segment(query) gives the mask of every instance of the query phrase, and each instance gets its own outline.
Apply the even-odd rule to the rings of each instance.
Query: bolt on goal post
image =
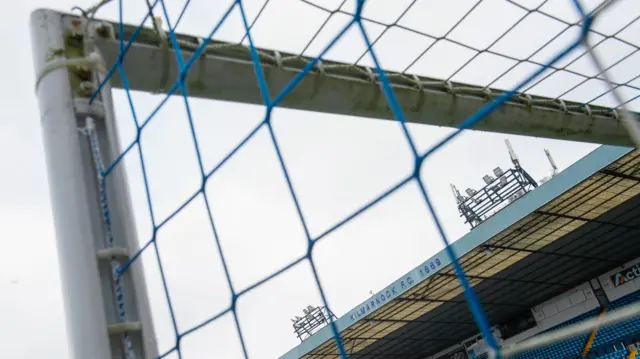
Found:
[[[46,10],[37,10],[32,15],[33,54],[37,77],[36,91],[39,100],[67,316],[74,357],[105,359],[130,357],[141,358],[158,357],[141,261],[135,261],[124,271],[119,270],[139,250],[123,165],[115,166],[106,177],[102,164],[112,164],[122,153],[117,134],[110,86],[146,92],[180,94],[178,86],[172,85],[181,72],[174,51],[163,33],[157,34],[152,29],[123,24],[122,36],[128,52],[121,60],[119,24]],[[516,95],[472,128],[486,131],[633,147],[632,136],[638,134],[623,124],[625,117],[619,110],[527,95]],[[316,66],[278,105],[289,108],[390,120],[394,119],[380,88],[380,78],[371,68],[319,60]],[[504,91],[409,75],[387,73],[388,78],[408,122],[455,127]],[[253,104],[263,104],[250,53],[245,46],[212,41],[186,74],[184,82],[190,96]],[[276,51],[257,49],[271,92],[285,87],[312,59]],[[189,59],[204,40],[190,35],[175,34],[183,58]],[[120,76],[111,76],[104,86],[98,86],[120,60],[128,81],[125,87]]]

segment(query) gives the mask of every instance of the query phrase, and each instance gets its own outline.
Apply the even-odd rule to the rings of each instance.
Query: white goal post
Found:
[[[37,76],[36,93],[38,97],[51,196],[66,316],[72,357],[99,359],[128,358],[121,339],[126,334],[129,338],[132,352],[135,358],[157,358],[156,338],[152,324],[141,261],[135,261],[122,276],[126,314],[125,321],[118,320],[112,271],[109,261],[116,260],[126,264],[128,256],[138,252],[138,244],[124,167],[119,165],[109,176],[106,186],[108,199],[117,204],[110,212],[112,227],[107,229],[104,224],[101,195],[89,140],[81,131],[88,118],[95,119],[95,133],[100,143],[103,163],[112,163],[121,152],[114,116],[110,87],[105,87],[98,98],[90,106],[86,96],[81,96],[83,82],[79,73],[88,71],[99,63],[87,58],[69,56],[71,51],[82,55],[81,41],[72,17],[48,10],[36,10],[31,17],[34,63]],[[109,232],[113,233],[114,243],[110,247],[104,244]]]
[[[633,146],[630,136],[620,120],[620,114],[607,108],[526,95],[517,95],[472,128],[476,130],[623,146]],[[381,119],[394,119],[381,90],[374,70],[366,67],[323,61],[303,79],[301,83],[281,101],[280,106],[296,109]],[[408,122],[440,126],[455,127],[485,104],[504,91],[410,75],[388,73],[388,77]],[[261,98],[248,48],[242,45],[212,41],[189,71],[185,82],[190,96],[243,103],[262,104]],[[155,93],[168,91],[177,78],[179,70],[174,51],[170,46],[159,46],[160,40],[151,27],[146,27],[137,32],[138,26],[124,24],[123,30],[125,43],[135,37],[123,60],[123,68],[127,75],[128,85],[131,90]],[[269,89],[273,94],[281,90],[311,60],[302,56],[258,48]],[[119,33],[117,23],[95,20],[105,28],[99,33],[95,41],[104,58],[109,70],[119,58]],[[175,34],[185,60],[204,39],[182,34]],[[116,74],[109,79],[113,87],[122,89],[121,77]]]

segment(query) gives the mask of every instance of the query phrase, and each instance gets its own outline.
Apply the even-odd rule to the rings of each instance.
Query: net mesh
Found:
[[[145,119],[138,118],[121,61],[116,63],[107,76],[121,76],[136,128],[136,136],[119,158],[101,170],[100,177],[107,178],[116,166],[122,166],[125,157],[137,149],[154,233],[129,263],[115,269],[117,277],[144,253],[152,252],[157,260],[174,331],[174,345],[160,357],[182,356],[181,343],[185,337],[228,315],[232,316],[244,357],[250,357],[237,313],[239,299],[303,262],[309,263],[323,306],[330,307],[314,261],[314,250],[324,238],[408,185],[415,185],[432,218],[452,264],[478,328],[489,346],[499,353],[499,348],[493,337],[487,317],[445,233],[421,171],[424,162],[437,151],[514,97],[530,99],[532,95],[546,95],[548,102],[556,104],[563,100],[581,102],[576,111],[590,111],[589,105],[607,106],[604,114],[633,107],[640,94],[638,62],[639,9],[612,6],[614,1],[590,2],[583,4],[579,1],[468,1],[443,15],[440,8],[453,8],[449,2],[401,1],[402,5],[375,18],[370,14],[389,5],[381,1],[320,2],[302,0],[295,6],[311,9],[322,19],[311,38],[305,41],[299,53],[306,63],[289,83],[273,95],[261,66],[267,55],[256,48],[254,38],[260,29],[260,21],[271,8],[282,9],[274,0],[248,5],[239,0],[231,3],[211,28],[190,58],[175,57],[181,72],[170,92],[179,91],[183,99],[201,177],[200,188],[163,218],[155,216],[142,142],[147,126],[165,104],[165,100]],[[414,166],[411,173],[352,213],[318,234],[313,236],[282,152],[282,147],[272,125],[272,113],[310,71],[316,71],[320,58],[342,62],[341,67],[369,66],[412,153]],[[223,245],[216,230],[215,217],[205,186],[239,150],[253,141],[259,133],[266,133],[274,150],[298,219],[306,238],[306,249],[303,255],[242,289],[234,285]],[[256,83],[262,93],[265,117],[220,161],[212,167],[205,166],[201,153],[202,139],[197,139],[186,76],[232,13],[240,16],[243,29],[239,44],[245,44],[254,64]],[[173,311],[172,298],[159,252],[156,234],[194,201],[203,201],[231,297],[229,306],[195,326],[179,328]],[[457,128],[424,151],[418,147],[392,89],[388,71],[411,80],[413,74],[435,77],[434,84],[455,93],[475,93],[487,87],[506,89],[462,122]],[[146,15],[140,25],[153,25],[158,31],[162,25],[150,19],[161,17],[166,30],[157,34],[174,48],[182,47],[176,35],[180,24],[188,26],[187,10],[193,3],[187,0],[182,7],[159,0],[147,3]],[[410,54],[387,54],[383,62],[376,51],[398,40],[419,44]],[[331,320],[330,326],[339,355],[347,359],[348,354],[335,323]],[[121,0],[113,6],[123,24],[124,5]],[[84,13],[91,17],[110,1],[104,1]],[[600,14],[610,11],[615,21],[597,21]],[[125,56],[130,47],[120,36],[121,55]],[[434,27],[429,28],[433,16],[445,17]],[[514,41],[526,44],[520,47],[510,46]],[[275,61],[298,61],[294,59],[271,59]],[[498,65],[486,67],[487,61]],[[344,51],[333,51],[342,45]],[[361,46],[353,46],[355,38]]]

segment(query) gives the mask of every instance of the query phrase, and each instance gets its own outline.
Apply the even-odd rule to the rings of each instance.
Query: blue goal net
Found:
[[[437,239],[446,256],[437,259],[425,271],[434,270],[446,262],[451,264],[479,332],[489,348],[499,356],[500,348],[493,335],[491,323],[474,290],[474,282],[466,275],[443,222],[443,214],[438,208],[428,179],[440,176],[437,169],[425,170],[425,163],[465,131],[481,125],[483,120],[507,106],[544,107],[543,111],[553,111],[586,115],[620,121],[622,128],[629,129],[630,138],[637,139],[630,110],[640,95],[639,73],[631,73],[629,64],[638,63],[636,54],[640,49],[628,35],[636,32],[639,8],[632,4],[629,16],[622,16],[618,10],[615,29],[597,27],[600,16],[626,2],[607,1],[585,4],[579,0],[565,0],[561,6],[571,14],[568,18],[554,15],[552,1],[489,1],[465,2],[463,12],[442,23],[441,29],[432,31],[412,28],[401,20],[413,15],[415,23],[437,22],[430,10],[457,6],[449,2],[401,1],[397,4],[360,0],[331,4],[327,1],[299,0],[290,8],[275,0],[262,2],[248,11],[246,1],[237,0],[223,6],[216,3],[219,15],[216,19],[197,7],[197,2],[188,0],[180,5],[163,0],[140,2],[145,14],[138,26],[127,25],[125,18],[128,4],[122,0],[107,0],[90,9],[82,10],[82,16],[92,18],[107,11],[120,22],[114,29],[119,45],[119,55],[114,64],[106,69],[106,76],[91,98],[92,102],[110,82],[118,82],[122,90],[118,95],[118,122],[130,121],[128,138],[119,157],[110,163],[103,163],[101,144],[90,123],[86,131],[91,137],[91,147],[98,174],[103,220],[107,228],[109,246],[113,245],[116,234],[110,230],[114,217],[110,214],[120,205],[111,198],[106,185],[115,169],[128,163],[141,180],[136,196],[143,199],[144,207],[135,213],[150,228],[145,228],[140,251],[131,255],[127,261],[112,260],[116,303],[120,320],[125,321],[128,309],[127,294],[120,279],[130,269],[132,264],[144,257],[153,259],[145,267],[156,266],[166,318],[170,324],[171,346],[161,346],[160,358],[190,358],[185,352],[185,342],[196,333],[222,320],[228,321],[225,337],[215,336],[208,339],[211,346],[223,345],[233,337],[239,344],[238,357],[264,357],[269,350],[251,349],[247,339],[255,329],[242,324],[242,311],[254,312],[252,308],[240,305],[244,298],[301,265],[309,266],[310,280],[319,295],[318,307],[325,311],[336,352],[342,358],[357,356],[344,341],[335,319],[348,310],[348,304],[336,309],[326,291],[317,263],[318,249],[326,239],[392,196],[411,188],[425,209],[424,220],[434,224],[433,235],[423,240],[434,244]],[[387,105],[387,116],[393,119],[409,155],[407,173],[348,213],[340,212],[339,219],[327,214],[325,220],[313,222],[297,184],[305,175],[304,170],[292,175],[290,162],[305,162],[294,147],[283,142],[281,134],[287,132],[286,128],[275,128],[274,119],[280,109],[293,101],[303,101],[291,97],[308,76],[316,76],[325,72],[335,71],[342,76],[356,76],[369,86],[374,86]],[[292,215],[299,230],[283,234],[296,237],[301,246],[294,256],[263,271],[257,258],[277,256],[277,252],[284,251],[289,242],[269,245],[269,235],[260,240],[262,228],[253,228],[256,242],[251,248],[242,249],[242,239],[219,228],[219,222],[232,221],[242,227],[260,227],[269,230],[267,220],[259,225],[243,222],[248,208],[218,205],[222,201],[234,201],[220,194],[212,195],[209,187],[235,159],[256,142],[260,142],[261,149],[272,151],[285,189],[273,195],[288,199],[289,208],[262,206],[262,212],[285,212]],[[207,84],[198,87],[190,78],[190,73],[202,71],[200,60],[217,49],[243,52],[250,62],[260,102],[248,105],[250,109],[237,109],[236,114],[215,112],[203,113],[201,105]],[[228,303],[214,313],[182,325],[176,313],[175,293],[186,285],[197,288],[208,286],[205,272],[188,272],[187,283],[177,284],[171,278],[171,271],[188,264],[188,258],[181,262],[166,259],[181,246],[192,246],[183,237],[208,238],[209,248],[220,261],[215,273],[222,278],[224,294],[217,294]],[[463,101],[468,97],[483,98],[475,108],[445,131],[438,130],[442,136],[425,146],[416,139],[417,126],[407,119],[415,111],[396,95],[399,82],[408,87],[444,92]],[[287,57],[278,52],[263,50],[256,42],[260,32],[277,31],[270,27],[260,27],[261,16],[297,17],[299,7],[312,9],[322,16],[307,20],[317,22],[316,31],[298,56]],[[133,59],[136,43],[153,37],[161,49],[182,49],[184,52],[168,51],[176,73],[175,79],[158,69],[157,76],[147,75],[163,87],[162,93],[154,94],[155,104],[142,111],[136,99],[141,96],[130,83],[139,75],[127,63],[132,60],[141,71],[149,74],[144,61]],[[195,190],[179,198],[162,202],[153,197],[162,188],[171,188],[173,179],[164,177],[155,182],[148,158],[150,151],[148,144],[164,153],[161,160],[176,164],[173,175],[178,180],[181,176],[181,161],[194,161],[198,171],[190,185]],[[171,123],[183,122],[185,130],[174,136],[188,136],[195,153],[189,160],[173,159],[171,136],[159,143],[151,138],[155,121],[163,112]],[[396,53],[406,61],[396,65],[393,54],[384,58],[391,66],[382,64],[376,50],[382,44],[385,34],[402,31],[403,35],[395,40],[413,42],[417,38],[426,39],[423,45],[411,55]],[[176,242],[163,250],[160,238],[173,221],[196,203],[201,209],[198,228],[208,228],[206,233],[192,233],[183,227],[183,232],[161,240]],[[412,70],[418,61],[439,51],[447,51],[447,46],[456,46],[442,62],[424,67],[450,65],[450,70],[439,77],[436,72],[426,80],[413,76]],[[216,137],[215,133],[197,134],[204,120],[211,117],[242,123],[233,139]],[[237,178],[236,186],[246,184],[248,203],[269,202],[270,198],[256,195],[251,188],[263,180],[259,169],[262,163],[255,162],[244,172],[248,178]],[[333,49],[342,43],[355,44],[355,38],[364,52],[355,56],[355,63],[330,60]],[[254,250],[255,268],[245,264],[242,285],[233,279],[239,275],[232,258],[239,255],[232,251]],[[228,43],[216,40],[234,15],[242,26],[240,43]],[[190,33],[189,23],[197,20],[209,24],[209,32],[201,34],[199,43],[185,44],[183,33]],[[265,70],[264,63],[294,69],[285,83],[280,76],[276,84],[271,70]],[[532,28],[521,29],[532,20],[541,33],[553,27],[555,31],[545,39],[529,39],[528,34]],[[276,304],[295,292],[270,292],[260,299],[267,306]],[[370,19],[367,14],[369,6],[384,14],[386,5],[398,14],[388,14],[388,22]],[[204,152],[216,141],[224,142],[225,153],[212,160]],[[508,54],[509,47],[503,43],[509,38],[528,47],[518,54]],[[278,337],[269,330],[271,323],[258,325],[265,341],[278,342]],[[273,36],[299,43],[296,29],[287,29]],[[470,71],[477,77],[477,84],[466,85],[455,76]],[[506,61],[501,69],[491,72],[483,62],[488,59]],[[481,24],[489,17],[499,24],[502,13],[513,21],[494,27]],[[343,20],[330,36],[320,30],[327,27],[336,16]],[[131,358],[135,357],[131,340],[125,332],[122,346]],[[598,50],[612,42],[624,44],[625,50],[603,49],[601,59]],[[341,273],[343,283],[357,281],[349,277],[348,264],[343,263]],[[361,134],[362,138],[355,137],[342,142],[357,146],[367,135]],[[188,255],[195,259],[202,254],[201,247],[195,245]],[[214,183],[223,191],[236,180],[226,180]],[[261,116],[249,125],[238,117],[253,116]],[[319,127],[304,135],[328,135]],[[552,87],[564,81],[563,75],[572,80],[561,89]],[[477,33],[491,33],[490,40],[472,37]],[[366,248],[353,249],[353,255],[366,256]],[[364,299],[364,295],[354,293],[351,305]],[[340,156],[331,151],[331,140],[326,140],[326,154]],[[355,97],[349,100],[355,103],[363,103],[372,99]],[[549,90],[553,95],[545,99],[535,94]],[[189,299],[182,299],[182,311],[188,311]],[[556,76],[553,86],[545,88],[545,81]],[[572,66],[580,63],[590,68],[589,72]],[[580,87],[598,82],[598,90]],[[371,267],[382,270],[387,264],[378,262]],[[291,326],[290,318],[280,318],[285,322],[280,327]],[[196,9],[190,20],[185,18],[192,7]],[[471,39],[461,39],[460,32],[471,34]],[[348,256],[338,256],[335,261],[348,261]],[[313,116],[304,111],[291,116]],[[358,159],[353,158],[353,168],[359,168]],[[326,258],[325,265],[339,265]],[[298,341],[291,327],[290,339]],[[213,73],[211,82],[218,81],[218,74]],[[388,262],[403,260],[389,256]],[[192,299],[196,301],[199,291],[195,290]],[[383,135],[389,127],[374,133]],[[393,239],[389,237],[388,246],[394,246]],[[332,108],[324,108],[323,112],[332,112]],[[290,121],[291,128],[295,128],[295,121]],[[321,196],[333,196],[328,191]],[[449,161],[454,167],[455,158]],[[348,285],[342,289],[349,292]],[[240,97],[244,94],[229,94]]]

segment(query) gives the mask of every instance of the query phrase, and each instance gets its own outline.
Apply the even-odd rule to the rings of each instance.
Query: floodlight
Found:
[[[520,166],[518,158],[508,138],[505,142],[511,159],[515,167],[509,166],[506,170],[497,165],[488,173],[482,177],[485,184],[481,190],[482,194],[475,190],[468,187],[465,191],[468,197],[461,196],[455,187],[451,184],[451,189],[456,199],[460,215],[474,228],[488,218],[494,215],[504,208],[509,203],[513,203],[530,191],[538,186],[537,182]],[[557,171],[555,164],[548,150],[545,153],[551,164],[555,174]],[[549,180],[544,178],[543,182]]]
[[[301,341],[307,338],[316,332],[322,327],[328,323],[330,319],[336,317],[325,307],[308,306],[302,310],[305,315],[301,318],[297,316],[292,321],[294,330],[297,336]]]
[[[491,176],[489,175],[485,175],[483,178],[484,182],[488,185],[492,183],[495,179]]]

